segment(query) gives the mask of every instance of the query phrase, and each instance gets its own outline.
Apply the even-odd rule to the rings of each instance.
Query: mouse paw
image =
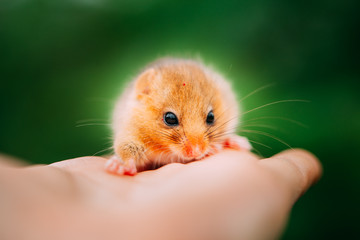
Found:
[[[227,138],[224,142],[224,148],[229,148],[237,150],[248,150],[248,151],[252,149],[252,147],[247,138],[246,137],[242,137],[237,135],[231,135],[231,136]]]
[[[124,175],[128,175],[132,176],[136,174],[137,172],[137,168],[135,162],[135,160],[133,159],[128,160],[124,165],[123,168],[124,168],[123,173]]]
[[[115,156],[114,156],[107,160],[107,161],[105,165],[105,169],[107,172],[116,174],[118,170],[122,165],[121,160],[119,159]]]
[[[118,175],[130,175],[132,176],[136,174],[137,172],[135,161],[132,159],[129,160],[124,163],[119,159],[115,156],[114,156],[108,160],[105,165],[105,170],[110,173]]]
[[[224,148],[222,144],[216,143],[218,144],[214,144],[211,146],[211,150],[206,154],[206,156],[210,156],[214,154],[218,153]]]

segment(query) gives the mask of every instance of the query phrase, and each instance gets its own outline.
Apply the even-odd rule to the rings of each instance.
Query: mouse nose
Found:
[[[185,149],[185,154],[187,157],[196,158],[202,155],[203,153],[203,148],[198,144],[193,144],[189,142],[187,144],[186,142]]]

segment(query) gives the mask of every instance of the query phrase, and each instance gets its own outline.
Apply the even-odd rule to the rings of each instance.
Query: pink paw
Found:
[[[109,172],[110,173],[118,175],[130,175],[132,176],[136,174],[137,172],[135,161],[132,159],[131,159],[125,163],[123,163],[115,156],[114,156],[108,160],[105,165],[105,170]]]
[[[233,135],[231,136],[225,140],[224,145],[225,148],[229,148],[239,150],[248,150],[248,151],[252,149],[252,147],[247,138],[246,137],[242,137],[237,135]]]
[[[131,159],[125,164],[124,165],[124,173],[122,174],[127,175],[128,175],[132,176],[136,174],[137,172],[137,170],[135,162],[133,159]]]
[[[215,144],[211,146],[211,151],[205,156],[210,156],[214,154],[218,153],[224,148],[223,144]]]
[[[114,156],[109,159],[108,160],[105,165],[105,170],[111,173],[116,173],[121,164],[119,159],[115,156]]]

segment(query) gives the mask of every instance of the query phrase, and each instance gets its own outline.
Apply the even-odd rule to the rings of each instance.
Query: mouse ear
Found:
[[[136,82],[135,87],[137,95],[137,98],[140,99],[151,92],[150,86],[154,79],[157,75],[156,70],[152,68],[148,69],[145,72],[141,73]]]

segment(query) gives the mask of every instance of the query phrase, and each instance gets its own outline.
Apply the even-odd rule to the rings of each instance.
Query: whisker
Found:
[[[216,121],[222,120],[220,119],[223,117],[224,113],[228,111],[230,108],[231,107],[226,107],[228,108],[224,109],[222,113],[221,113],[217,116],[216,117]],[[213,127],[215,126],[213,125],[214,126],[209,126],[208,128],[205,132],[204,134],[205,134]],[[240,117],[237,115],[232,118],[237,119]]]
[[[86,123],[82,124],[79,124],[74,127],[77,127],[92,126],[110,126],[111,124],[96,123]]]
[[[179,134],[178,130],[174,129],[174,131],[177,135],[180,139],[182,137],[180,133]]]
[[[278,119],[288,121],[295,124],[305,128],[309,128],[309,126],[300,122],[289,118],[273,116],[261,116],[263,117],[259,117],[243,121],[242,122],[242,123],[254,121],[262,119]]]
[[[241,102],[245,100],[245,99],[253,95],[258,92],[270,87],[275,85],[275,83],[270,83],[272,84],[268,84],[259,88],[258,88],[245,96],[245,97],[242,98],[238,101]]]
[[[263,154],[257,149],[254,147],[251,149],[253,150],[262,158],[264,158]]]
[[[265,107],[276,104],[290,102],[307,102],[305,103],[311,102],[307,100],[295,99],[290,99],[288,100],[281,100],[273,102],[254,108],[243,113],[241,114],[243,115]]]
[[[214,129],[206,134],[205,136],[209,136],[211,134],[215,131],[224,126],[231,121],[236,119],[238,117],[234,117],[232,118],[231,118],[227,121],[226,121],[218,126]]]
[[[226,112],[231,108],[229,107],[228,107],[221,112],[223,113],[221,113],[215,117],[216,121],[217,121],[221,120],[225,112]],[[230,122],[232,120],[236,119],[240,118],[238,117],[240,116],[236,115],[235,116],[231,118],[231,120],[230,120],[229,121],[225,123],[220,126],[216,126],[218,129],[219,128],[223,126],[227,123]],[[216,127],[214,126],[216,125],[211,125],[211,127],[210,125],[204,133],[205,136],[209,131],[210,130],[214,127]],[[218,130],[216,129],[212,130],[214,131]]]
[[[105,152],[110,150],[114,147],[111,146],[111,147],[106,148],[102,150],[98,151],[91,156],[96,156],[97,154]]]
[[[169,133],[164,132],[159,130],[156,131],[156,132],[163,136],[167,139],[175,143],[178,143],[178,140],[175,138],[177,137],[175,137]]]
[[[213,131],[206,135],[205,137],[216,136],[218,134],[224,134],[224,133],[228,134],[232,134],[236,133],[236,131],[238,127],[233,127],[231,128],[230,128],[225,131],[221,131],[218,133],[212,134],[216,131]]]
[[[270,149],[273,149],[271,147],[262,143],[248,139],[248,141],[262,146],[266,147]]]
[[[265,132],[253,130],[246,130],[244,129],[240,131],[245,132],[252,133],[262,135],[272,138],[283,144],[291,149],[294,149],[291,146],[284,141],[277,137]]]
[[[270,125],[262,124],[247,124],[249,125],[244,125],[240,126],[243,128],[248,127],[259,127],[271,129],[276,130],[278,130],[278,128]]]

